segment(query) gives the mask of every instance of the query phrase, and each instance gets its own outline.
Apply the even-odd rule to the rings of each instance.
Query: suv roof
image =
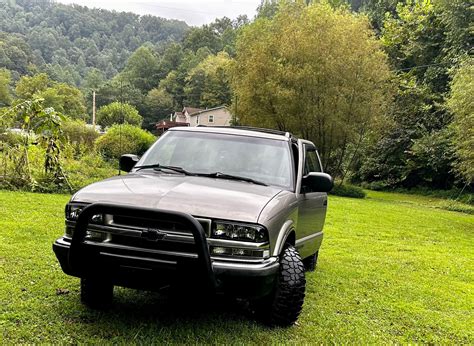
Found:
[[[246,136],[267,138],[271,139],[286,140],[294,140],[296,139],[291,133],[272,129],[242,126],[211,126],[199,125],[196,127],[174,127],[169,129],[169,131],[181,131],[202,132],[206,132],[219,133],[241,135]]]

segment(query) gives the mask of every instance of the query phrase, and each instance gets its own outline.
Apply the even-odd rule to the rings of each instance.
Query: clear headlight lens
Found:
[[[225,222],[218,221],[213,224],[211,235],[212,238],[231,240],[242,241],[257,242],[259,243],[268,241],[268,232],[263,226],[255,225],[241,224]]]
[[[66,220],[71,221],[77,221],[78,218],[83,209],[87,206],[86,205],[76,204],[68,204],[65,210],[65,214]],[[104,215],[102,214],[96,214],[91,217],[90,222],[90,223],[95,224],[103,224],[104,222]]]
[[[76,221],[78,218],[80,214],[85,207],[85,205],[80,205],[68,204],[66,207],[65,212],[65,216],[68,221]]]
[[[87,206],[82,204],[67,204],[65,210],[65,216],[67,221],[71,222],[76,222],[82,210]],[[88,230],[86,234],[86,239],[88,239],[100,241],[105,240],[107,234],[98,232],[90,231]],[[91,224],[95,224],[99,225],[104,224],[105,218],[103,214],[97,214],[92,216],[89,222]],[[74,224],[66,224],[65,235],[67,237],[72,238],[74,231]]]

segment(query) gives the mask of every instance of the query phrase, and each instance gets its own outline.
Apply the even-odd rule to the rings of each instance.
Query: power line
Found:
[[[449,62],[445,62],[443,63],[438,63],[430,64],[415,66],[407,68],[404,68],[392,70],[394,72],[410,70],[419,68],[435,66],[445,65],[449,65],[453,64]]]

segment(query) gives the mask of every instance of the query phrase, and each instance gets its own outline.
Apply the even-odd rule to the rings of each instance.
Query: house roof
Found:
[[[220,107],[216,107],[207,109],[202,109],[196,112],[191,114],[192,113],[188,114],[191,116],[195,116],[208,112],[213,111],[224,108],[228,108],[225,106],[218,106]]]
[[[190,116],[191,115],[195,113],[197,113],[203,110],[204,109],[198,108],[188,107],[184,107],[182,113],[183,113],[187,112]]]

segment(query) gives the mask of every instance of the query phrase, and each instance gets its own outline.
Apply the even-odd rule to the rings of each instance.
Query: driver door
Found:
[[[298,211],[298,235],[297,246],[302,257],[304,258],[314,253],[318,250],[322,240],[322,231],[325,219],[327,206],[327,193],[323,192],[316,192],[312,191],[311,187],[302,185],[299,192],[298,199],[299,206]],[[313,144],[308,142],[303,144],[303,177],[312,172],[322,172],[321,162],[317,151]]]

